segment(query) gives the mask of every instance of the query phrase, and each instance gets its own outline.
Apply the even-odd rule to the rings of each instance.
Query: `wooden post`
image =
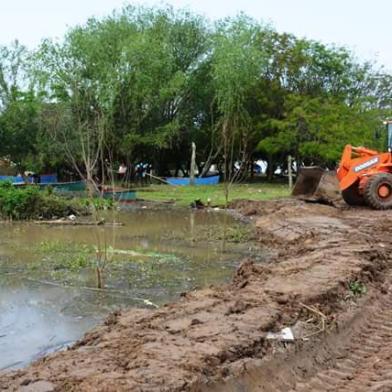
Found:
[[[196,145],[193,141],[192,144],[192,153],[191,158],[190,177],[190,185],[194,185],[195,183],[195,177],[196,159]]]
[[[290,154],[288,157],[288,171],[289,187],[290,191],[293,187],[293,181],[292,164],[292,157]]]

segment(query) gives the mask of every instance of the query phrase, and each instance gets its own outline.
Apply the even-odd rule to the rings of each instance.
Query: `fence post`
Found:
[[[293,187],[293,181],[292,164],[292,157],[290,154],[288,157],[288,171],[289,187],[290,191]]]
[[[190,185],[194,185],[195,183],[195,178],[196,160],[196,145],[193,141],[192,144],[192,153],[191,158],[190,177]]]

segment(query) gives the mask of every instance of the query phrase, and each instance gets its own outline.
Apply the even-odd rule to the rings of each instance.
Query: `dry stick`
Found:
[[[319,334],[325,331],[325,321],[327,318],[327,316],[323,314],[323,313],[313,306],[310,306],[306,305],[301,302],[299,304],[311,312],[319,316],[321,320],[321,329],[320,329],[314,333],[302,337],[303,340],[308,339],[308,338]]]
[[[315,313],[321,317],[321,318],[326,319],[327,319],[327,316],[325,315],[320,311],[316,308],[312,306],[313,307],[303,304],[301,301],[299,304],[308,310],[314,313]]]
[[[120,227],[124,226],[124,224],[120,222],[114,222],[110,223],[110,222],[106,223],[102,220],[100,220],[96,222],[86,222],[55,220],[44,220],[42,221],[33,221],[32,223],[40,225],[55,225],[84,226],[91,226],[116,227]]]
[[[149,173],[145,173],[152,178],[160,181],[166,184],[172,185],[170,183],[163,179],[159,177],[153,175]],[[174,186],[176,186],[175,184]]]
[[[113,167],[112,162],[112,157],[110,151],[109,153],[109,157],[110,161],[109,160],[110,168],[108,164],[107,170],[108,168],[108,175],[110,176],[111,184],[113,191],[115,188],[115,181],[114,172],[111,168]],[[107,263],[112,260],[109,260],[106,236],[104,236],[105,242],[105,262],[102,268],[102,269],[106,267]],[[116,247],[116,232],[114,229],[115,225],[114,227],[113,225],[111,246],[114,248]],[[115,224],[117,224],[121,225],[121,222],[117,222],[116,220],[117,214],[116,209],[111,210],[113,211],[112,217]],[[113,200],[114,198],[114,193],[113,195]]]
[[[120,290],[112,289],[99,288],[83,286],[78,286],[66,285],[58,283],[48,281],[44,280],[39,280],[26,277],[22,277],[26,280],[35,283],[63,288],[68,289],[76,289],[92,291],[97,292],[104,292],[108,293],[112,295],[121,295],[121,297],[127,297],[138,301],[147,302],[153,306],[158,308],[158,306],[147,299],[142,298],[138,297],[133,297],[126,293]]]

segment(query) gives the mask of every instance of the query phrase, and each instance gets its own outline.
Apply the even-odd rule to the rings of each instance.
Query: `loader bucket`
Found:
[[[325,204],[335,205],[339,201],[341,201],[341,194],[337,177],[335,171],[325,171],[319,167],[305,167],[300,169],[295,185],[292,192],[292,195],[302,200],[324,203]]]

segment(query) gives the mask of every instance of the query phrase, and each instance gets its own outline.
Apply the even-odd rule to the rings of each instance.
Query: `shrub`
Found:
[[[87,213],[87,209],[74,200],[67,200],[49,192],[41,191],[38,186],[14,186],[8,182],[0,182],[0,214],[3,219],[34,219],[41,218],[48,219],[55,216],[62,217],[71,214],[79,215]]]

